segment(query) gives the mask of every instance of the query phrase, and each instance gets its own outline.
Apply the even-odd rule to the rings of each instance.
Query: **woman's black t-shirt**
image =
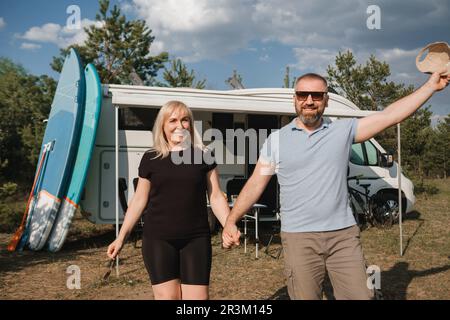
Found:
[[[143,156],[139,168],[139,177],[148,179],[151,183],[151,188],[146,208],[144,212],[144,236],[148,238],[171,239],[186,239],[210,234],[208,222],[206,197],[207,185],[207,172],[217,167],[211,151],[205,152],[197,148],[191,148],[180,151],[172,151],[166,158],[156,157],[156,151],[148,151]]]

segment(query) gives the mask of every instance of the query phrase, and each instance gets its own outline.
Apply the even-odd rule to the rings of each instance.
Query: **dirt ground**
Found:
[[[93,226],[82,217],[77,215],[65,246],[60,252],[53,254],[45,251],[37,252],[28,251],[10,253],[5,250],[11,234],[0,234],[0,300],[17,299],[153,299],[153,294],[142,259],[139,240],[136,249],[132,240],[127,243],[121,254],[120,276],[116,276],[115,269],[106,281],[102,280],[103,275],[109,270],[106,252],[107,245],[114,239],[115,233],[113,226]],[[381,289],[385,299],[450,299],[450,185],[447,180],[440,185],[442,192],[435,196],[419,198],[416,206],[417,210],[406,218],[403,225],[404,238],[403,245],[406,250],[401,258],[399,252],[399,225],[387,230],[371,228],[362,232],[363,247],[368,265],[377,265],[381,270]],[[268,254],[264,251],[273,228],[268,225],[262,225],[259,259],[255,259],[255,245],[250,241],[245,254],[243,246],[232,250],[221,249],[219,234],[213,237],[213,262],[211,275],[210,298],[217,300],[228,299],[273,300],[288,299],[283,272],[283,256],[276,258],[280,244],[279,237],[275,237]],[[80,271],[80,289],[68,289],[67,282],[71,279],[70,266],[78,266]],[[325,298],[332,297],[331,288],[327,287]]]

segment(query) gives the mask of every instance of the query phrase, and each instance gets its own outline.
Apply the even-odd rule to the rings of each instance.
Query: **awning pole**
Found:
[[[119,209],[118,205],[119,193],[118,183],[119,171],[119,133],[118,118],[119,106],[115,104],[115,181],[115,207],[116,229],[116,239],[118,238],[119,232]],[[119,255],[117,255],[116,260],[116,275],[118,278],[119,274]]]
[[[402,173],[401,160],[401,138],[400,123],[398,123],[397,126],[397,133],[398,155],[398,168],[397,172],[398,178],[398,199],[399,217],[399,221],[400,241],[400,256],[403,256],[403,246],[402,225],[402,198],[401,177]]]

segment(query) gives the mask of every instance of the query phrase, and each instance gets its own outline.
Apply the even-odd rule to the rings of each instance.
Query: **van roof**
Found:
[[[170,100],[180,100],[187,104],[192,110],[222,112],[266,114],[294,115],[295,113],[293,106],[293,89],[285,88],[263,88],[232,90],[209,90],[189,88],[175,88],[143,86],[121,85],[110,84],[112,85],[104,85],[104,92],[112,97],[112,104],[119,107],[131,106],[136,107],[151,108],[160,107]],[[325,116],[338,117],[363,117],[375,113],[374,111],[370,111],[360,110],[357,106],[347,99],[339,95],[333,93],[329,93],[329,104],[324,113]]]

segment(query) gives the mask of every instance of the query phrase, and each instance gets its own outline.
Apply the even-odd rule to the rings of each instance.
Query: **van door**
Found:
[[[370,184],[369,190],[371,195],[377,193],[381,189],[387,187],[385,179],[388,174],[388,169],[380,167],[378,163],[378,156],[380,152],[370,140],[362,143],[353,144],[349,163],[349,176],[357,176],[361,175],[360,183]],[[363,192],[363,188],[359,187],[356,180],[352,180],[348,183],[353,187]]]
[[[273,129],[279,129],[280,125],[279,120],[280,122],[279,116],[273,115],[262,115],[249,114],[247,117],[247,129],[255,129],[258,136],[257,143],[258,157],[263,142],[260,143],[259,134],[260,134],[259,130],[264,129],[268,130],[267,137]],[[279,209],[279,187],[276,175],[273,175],[266,188],[262,195],[258,201],[258,203],[264,204],[269,207],[266,209],[262,209],[261,212],[262,219],[264,219],[264,216],[270,216],[274,215],[274,210]],[[250,164],[249,161],[246,161],[247,165],[247,177],[250,177],[256,165],[254,164]],[[247,151],[249,148],[247,145]],[[248,152],[246,152],[246,153],[248,157]]]

